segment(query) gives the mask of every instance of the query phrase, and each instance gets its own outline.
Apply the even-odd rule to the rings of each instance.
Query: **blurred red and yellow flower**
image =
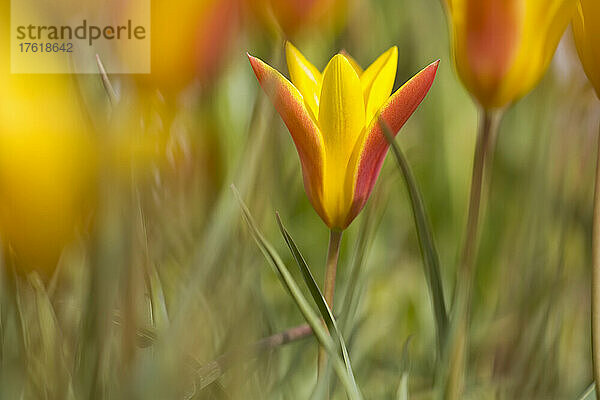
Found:
[[[383,54],[364,71],[347,55],[337,54],[330,60],[323,73],[314,66],[291,44],[287,43],[286,54],[292,83],[274,69],[262,61],[249,55],[251,65],[262,87],[270,97],[291,134],[296,146],[302,166],[305,190],[313,206],[324,222],[332,229],[345,229],[353,220],[364,206],[372,190],[388,149],[388,143],[383,135],[379,121],[379,116],[388,123],[395,133],[399,130],[424,98],[432,84],[437,70],[438,62],[434,62],[416,75],[391,95],[395,78],[397,63],[397,48],[393,47]]]
[[[548,66],[560,39],[573,14],[576,0],[446,0],[447,9],[452,31],[453,55],[458,75],[474,98],[486,109],[501,108],[521,97],[531,90],[542,77]]]
[[[580,0],[573,21],[573,29],[576,46],[581,62],[588,78],[592,84],[598,96],[600,97],[600,2],[597,0]]]

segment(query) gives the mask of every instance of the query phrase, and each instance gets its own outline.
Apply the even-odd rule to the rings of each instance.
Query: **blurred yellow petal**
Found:
[[[366,106],[366,123],[368,124],[382,105],[383,105],[390,95],[393,87],[397,67],[398,51],[395,45],[379,57],[364,72],[360,77],[364,97]]]
[[[573,21],[573,31],[576,45],[580,60],[588,78],[594,87],[598,96],[600,97],[600,2],[596,0],[580,0]]]
[[[0,97],[0,232],[5,250],[9,249],[19,270],[25,272],[36,270],[47,278],[53,272],[63,248],[74,240],[79,230],[85,227],[93,210],[96,166],[95,155],[95,144],[80,113],[76,89],[68,76],[54,75],[26,75],[10,74],[0,71],[0,85],[2,93]]]
[[[315,67],[288,41],[286,44],[286,58],[291,80],[293,84],[302,95],[307,106],[312,112],[314,116],[318,116],[319,103],[319,99],[322,81],[322,75],[319,70]]]
[[[502,85],[496,96],[495,102],[499,105],[508,103],[525,95],[536,85],[543,76],[552,58],[560,40],[575,11],[576,0],[531,0],[526,2],[524,20],[521,35],[521,45],[511,68],[508,72]]]
[[[352,181],[346,181],[346,171],[353,149],[365,126],[365,109],[360,80],[350,63],[343,55],[339,54],[332,58],[324,72],[318,123],[322,133],[325,146],[325,173],[323,189],[323,197],[324,207],[333,226],[340,227],[344,222],[352,202]]]

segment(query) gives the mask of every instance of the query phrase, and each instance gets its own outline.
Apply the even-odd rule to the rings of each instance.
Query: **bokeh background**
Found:
[[[278,211],[318,281],[322,283],[328,232],[304,195],[298,159],[287,130],[259,86],[246,57],[247,51],[286,72],[282,45],[287,38],[321,69],[332,55],[344,48],[365,67],[393,44],[400,49],[395,89],[432,60],[442,59],[432,90],[397,138],[414,171],[430,217],[441,260],[445,297],[451,303],[464,229],[478,111],[453,71],[444,8],[439,0],[289,0],[152,0],[152,75],[107,76],[114,92],[112,99],[100,75],[10,75],[9,3],[0,3],[0,230],[3,247],[0,307],[0,398],[5,399],[298,399],[309,398],[316,383],[317,344],[313,337],[255,354],[242,351],[261,338],[303,323],[303,317],[250,236],[230,185],[236,185],[261,230],[300,283],[301,276],[278,229],[274,212]],[[545,76],[535,90],[508,110],[500,127],[478,259],[472,313],[465,399],[575,399],[591,383],[589,293],[595,136],[600,112],[577,59],[569,27]],[[432,309],[404,180],[389,156],[368,206],[343,237],[335,308],[347,342],[358,383],[367,399],[394,399],[403,376],[407,376],[410,399],[432,399],[438,362]],[[333,398],[344,398],[343,388],[336,384]],[[350,282],[357,284],[352,296],[345,293]],[[359,272],[356,282],[350,279],[353,266]]]

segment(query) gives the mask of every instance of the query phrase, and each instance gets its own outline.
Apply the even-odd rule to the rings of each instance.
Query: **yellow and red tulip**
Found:
[[[600,3],[596,0],[580,0],[573,21],[573,30],[578,54],[584,69],[598,96],[600,97]]]
[[[291,134],[297,149],[302,167],[305,189],[313,206],[326,225],[333,229],[343,230],[350,224],[364,206],[373,188],[388,149],[388,143],[383,135],[379,121],[380,117],[396,132],[400,129],[422,101],[432,84],[437,70],[438,62],[431,63],[391,95],[397,64],[397,48],[393,47],[383,54],[364,71],[347,55],[337,54],[330,61],[322,73],[314,66],[291,44],[287,42],[286,53],[291,82],[277,71],[262,61],[249,55],[251,65],[261,86],[270,97]]]
[[[452,31],[453,54],[458,75],[474,98],[486,109],[501,108],[528,93],[542,77],[548,66],[560,39],[573,14],[576,0],[446,0],[447,9]]]

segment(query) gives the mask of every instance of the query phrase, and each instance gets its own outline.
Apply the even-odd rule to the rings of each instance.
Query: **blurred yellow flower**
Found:
[[[196,79],[204,84],[209,83],[216,75],[230,44],[235,37],[239,26],[239,0],[151,0],[151,73],[147,75],[138,75],[139,82],[148,87],[161,89],[169,94],[180,90],[191,83]]]
[[[81,107],[78,103],[72,77],[55,75],[25,75],[9,74],[9,40],[7,31],[2,31],[0,37],[0,238],[4,248],[11,256],[20,270],[27,271],[35,269],[47,276],[52,272],[65,245],[74,239],[78,230],[89,218],[95,197],[95,185],[94,180],[96,164],[93,142],[81,117]],[[10,20],[5,1],[0,8],[0,24]]]
[[[314,208],[329,228],[343,230],[350,224],[364,206],[376,181],[388,148],[388,143],[381,131],[379,116],[387,122],[395,133],[399,130],[416,109],[427,93],[433,82],[439,62],[434,62],[417,74],[392,95],[397,65],[398,48],[394,47],[383,54],[364,71],[347,55],[337,54],[330,60],[323,73],[313,66],[289,41],[286,45],[286,55],[292,83],[274,69],[255,57],[249,56],[250,62],[260,84],[270,97],[289,130],[296,145],[302,166],[305,189]]]
[[[600,97],[600,1],[596,0],[580,0],[573,21],[573,30],[578,54],[586,74],[594,87],[598,96]]]
[[[531,90],[541,78],[546,70],[562,35],[572,17],[576,4],[576,0],[446,0],[447,9],[452,31],[453,55],[458,74],[466,87],[478,102],[486,109],[500,108],[516,100]]]
[[[74,100],[76,96],[69,77],[42,75],[10,75],[4,71],[0,71],[0,168],[0,232],[4,245],[14,257],[19,268],[26,271],[35,269],[45,274],[52,271],[64,246],[74,239],[78,229],[90,215],[94,198],[94,182],[95,160],[92,141],[80,117],[81,109]]]

